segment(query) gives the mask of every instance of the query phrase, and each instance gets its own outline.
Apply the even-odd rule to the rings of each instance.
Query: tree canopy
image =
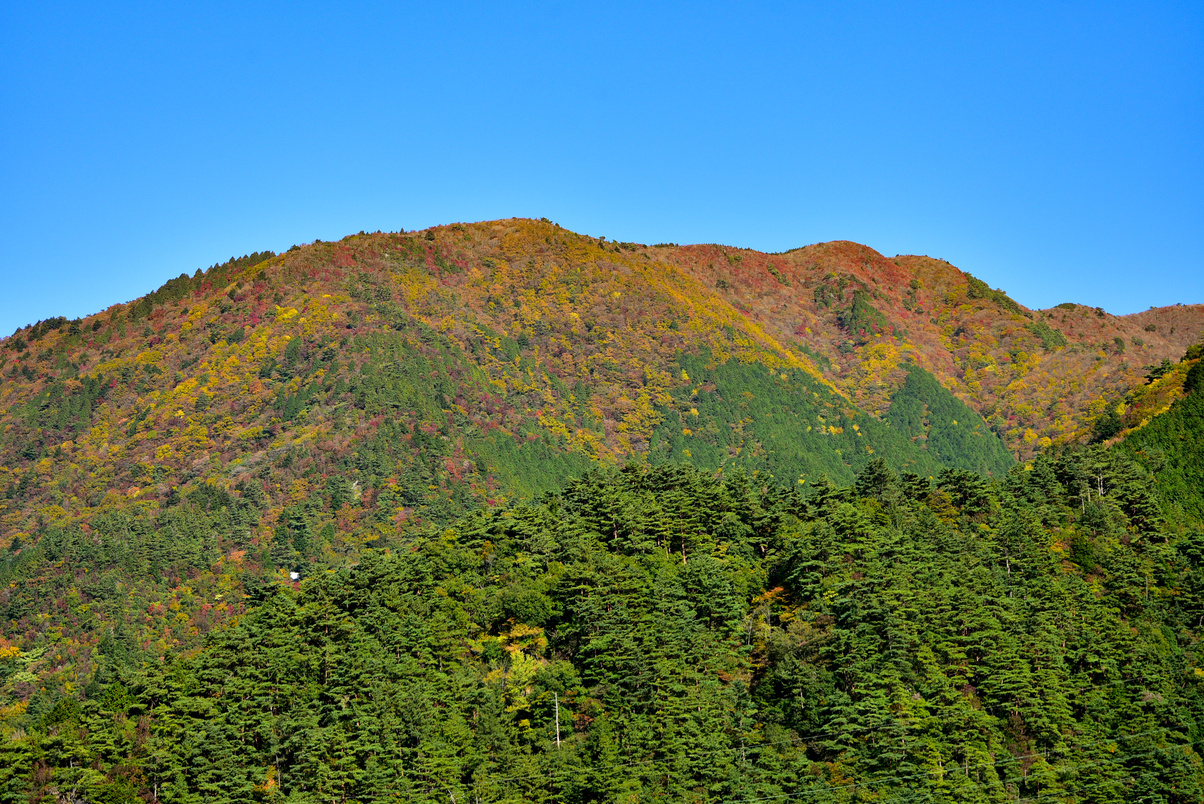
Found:
[[[365,556],[355,567],[253,589],[248,612],[211,633],[194,655],[160,655],[118,628],[104,637],[96,676],[83,695],[46,695],[7,719],[7,738],[0,742],[0,800],[211,801],[772,801],[1018,801],[1199,801],[1204,770],[1199,753],[1202,669],[1195,632],[1204,618],[1204,532],[1165,529],[1150,477],[1116,453],[1097,447],[1016,467],[997,480],[950,468],[931,480],[871,461],[850,488],[821,483],[805,493],[738,470],[725,477],[682,465],[593,470],[535,502],[479,511]],[[0,653],[6,689],[19,682],[32,653]],[[191,504],[237,517],[238,499],[193,500]],[[63,561],[87,546],[63,545]]]

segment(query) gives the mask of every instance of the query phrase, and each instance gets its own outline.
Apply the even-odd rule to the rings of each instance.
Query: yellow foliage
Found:
[[[296,504],[301,502],[308,496],[310,489],[309,483],[303,479],[297,479],[289,486],[288,498],[291,503]]]
[[[45,518],[50,525],[57,526],[61,526],[68,518],[67,512],[60,505],[49,505],[39,509],[39,514]]]

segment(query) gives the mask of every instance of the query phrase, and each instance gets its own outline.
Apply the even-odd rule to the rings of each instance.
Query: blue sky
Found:
[[[1124,314],[1175,302],[1204,302],[1204,3],[883,4],[533,3],[392,3],[20,4],[0,2],[0,334],[51,315],[80,316],[149,292],[167,279],[244,253],[355,233],[516,216],[546,217],[579,232],[636,242],[713,242],[777,251],[823,240],[854,239],[887,254],[918,253],[944,258],[1036,308],[1071,300]]]

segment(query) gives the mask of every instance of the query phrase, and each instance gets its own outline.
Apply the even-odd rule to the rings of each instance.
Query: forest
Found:
[[[576,235],[549,222],[516,220],[357,236],[246,256],[172,279],[148,296],[83,319],[52,318],[20,329],[0,345],[0,802],[401,801],[437,802],[1028,801],[1199,801],[1204,565],[1204,306],[1177,306],[1119,318],[1073,303],[1035,312],[939,259],[883,256],[855,243],[816,244],[774,256],[722,246],[644,246]]]
[[[383,550],[368,550],[354,567],[248,589],[250,608],[188,655],[155,655],[121,632],[108,633],[97,650],[97,671],[83,695],[38,699],[21,715],[21,731],[0,742],[0,800],[175,801],[832,801],[1199,801],[1204,795],[1200,724],[1204,675],[1197,635],[1204,613],[1204,530],[1165,523],[1152,477],[1117,451],[1093,446],[1016,466],[997,480],[951,468],[930,479],[870,462],[849,487],[822,484],[804,493],[737,470],[728,477],[677,464],[594,469],[534,502],[478,511]],[[233,522],[253,499],[214,498],[215,513]],[[88,546],[63,546],[58,560],[71,561]]]

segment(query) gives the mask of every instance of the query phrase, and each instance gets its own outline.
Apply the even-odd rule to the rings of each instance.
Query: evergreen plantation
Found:
[[[236,258],[87,319],[41,321],[0,342],[0,802],[371,801],[1201,801],[1199,630],[1204,622],[1204,346],[1204,306],[1177,306],[1121,318],[1074,304],[1034,312],[938,259],[882,256],[857,244],[828,242],[774,256],[720,246],[644,246],[576,235],[546,221],[515,220],[366,235]]]

